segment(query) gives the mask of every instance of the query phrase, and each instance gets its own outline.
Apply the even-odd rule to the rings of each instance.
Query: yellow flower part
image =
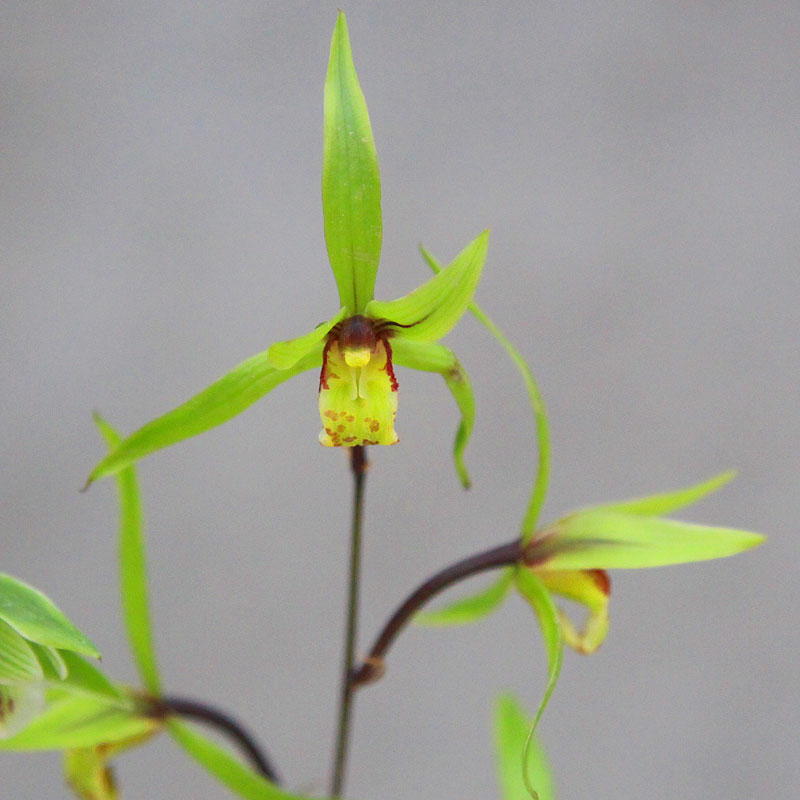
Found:
[[[391,347],[384,338],[378,339],[372,348],[359,347],[343,348],[337,338],[331,338],[327,346],[320,379],[319,409],[323,427],[319,439],[323,446],[391,445],[399,441],[394,426],[397,407],[397,385],[391,363]]]
[[[606,636],[609,624],[608,611],[608,602],[610,594],[610,579],[604,570],[589,569],[585,570],[557,570],[533,569],[537,576],[550,591],[585,606],[589,613],[582,630],[579,631],[562,610],[558,612],[562,635],[566,645],[583,654],[591,654],[599,648]]]

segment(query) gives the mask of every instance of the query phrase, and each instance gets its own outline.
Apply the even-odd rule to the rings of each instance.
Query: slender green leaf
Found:
[[[704,482],[685,488],[674,491],[594,507],[594,510],[603,509],[603,510],[648,516],[664,515],[691,505],[722,487],[734,478],[736,473],[733,469],[719,474]]]
[[[51,600],[38,590],[11,576],[0,573],[0,620],[3,620],[27,640],[44,645],[73,651],[99,659],[99,652],[92,642],[73,625]]]
[[[43,674],[42,668],[30,644],[12,628],[0,620],[0,684],[14,684],[25,683],[42,680]]]
[[[413,620],[415,624],[434,627],[441,627],[468,624],[484,618],[498,609],[505,599],[513,583],[513,569],[509,568],[502,571],[501,575],[483,590],[475,594],[462,598],[447,606],[431,611],[417,613]]]
[[[92,471],[87,481],[87,487],[97,479],[116,473],[144,456],[204,432],[227,421],[242,412],[270,391],[288,379],[307,370],[320,366],[322,361],[322,343],[288,370],[277,370],[269,362],[267,350],[241,363],[226,375],[183,404],[147,424],[129,436],[112,452],[100,461]]]
[[[549,427],[544,403],[532,370],[516,348],[478,304],[473,299],[466,308],[484,325],[505,350],[519,371],[525,384],[536,426],[538,454],[538,466],[531,494],[521,526],[522,540],[526,543],[533,536],[546,495],[549,477],[550,445]],[[439,261],[421,245],[420,252],[431,269],[437,274],[442,270]]]
[[[560,630],[558,612],[550,594],[540,580],[529,569],[518,567],[515,574],[517,587],[522,595],[531,605],[539,621],[548,657],[548,678],[544,694],[531,726],[524,749],[523,760],[523,776],[524,784],[533,800],[541,800],[534,787],[529,772],[529,757],[536,729],[557,683],[563,658],[563,641]]]
[[[498,698],[495,706],[494,727],[498,774],[503,800],[529,800],[530,796],[523,778],[522,759],[532,722],[511,694],[504,694]],[[555,795],[551,770],[547,757],[538,739],[534,737],[530,746],[527,764],[532,781],[536,786],[540,800],[555,800]]]
[[[26,728],[35,717],[42,712],[45,704],[45,692],[43,683],[28,683],[17,685],[8,685],[0,684],[0,750],[4,745],[4,741],[14,737]]]
[[[347,308],[342,308],[333,318],[317,326],[310,332],[300,337],[291,340],[276,342],[268,349],[268,359],[271,365],[278,369],[289,369],[305,356],[324,340],[331,329],[349,313]]]
[[[247,767],[222,748],[201,734],[194,728],[175,720],[170,720],[167,724],[168,730],[174,740],[193,758],[221,783],[237,795],[248,800],[308,800],[298,795],[289,794]]]
[[[461,421],[457,430],[454,443],[453,454],[457,473],[464,488],[470,488],[470,479],[465,465],[463,456],[474,426],[475,414],[475,406],[474,397],[468,375],[450,350],[442,345],[429,342],[410,341],[401,336],[392,340],[393,362],[399,365],[419,370],[440,373],[444,379],[461,413]]]
[[[372,298],[382,243],[381,194],[377,155],[365,99],[360,87],[353,62],[345,15],[340,10],[332,39],[324,97],[324,148],[322,182],[322,196],[325,238],[330,262],[338,287],[341,304],[359,314]]]
[[[402,327],[399,337],[422,341],[436,341],[452,329],[463,314],[476,289],[486,257],[488,245],[489,231],[484,231],[461,251],[449,265],[428,281],[409,294],[393,301],[371,301],[366,308],[366,314],[372,318],[389,320]]]
[[[122,606],[129,642],[142,680],[146,688],[157,696],[161,691],[161,683],[156,659],[149,604],[146,553],[143,519],[138,485],[134,467],[130,465],[117,473],[117,481],[120,509],[119,538],[119,554]],[[121,444],[122,438],[98,413],[93,416],[97,426],[112,451]]]
[[[16,735],[0,743],[0,749],[11,750],[55,750],[90,747],[100,744],[115,742],[144,734],[157,728],[159,723],[136,712],[134,703],[89,695],[71,694],[59,690],[53,693],[45,710]]]
[[[543,569],[596,569],[652,567],[712,559],[733,555],[758,545],[765,539],[762,535],[747,531],[699,525],[672,520],[613,512],[598,509],[578,512],[559,521],[544,531],[530,551],[530,561]]]

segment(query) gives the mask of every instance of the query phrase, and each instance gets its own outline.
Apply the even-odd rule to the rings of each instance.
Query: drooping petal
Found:
[[[530,728],[525,746],[523,777],[526,789],[534,800],[540,800],[534,787],[528,767],[528,758],[536,729],[558,681],[563,660],[563,638],[561,634],[558,613],[549,592],[532,570],[518,567],[515,572],[516,585],[522,596],[530,604],[536,615],[540,625],[548,658],[548,673],[547,684],[540,704]]]
[[[484,231],[458,254],[453,261],[438,274],[408,295],[392,301],[371,301],[367,306],[365,313],[372,318],[388,320],[404,327],[401,334],[404,338],[425,341],[436,341],[452,329],[463,314],[475,291],[486,258],[489,232]]]
[[[321,364],[323,346],[321,342],[289,369],[280,370],[271,365],[266,350],[244,361],[227,374],[181,405],[148,423],[123,440],[120,445],[99,462],[90,474],[86,486],[98,479],[115,473],[149,454],[204,432],[225,422],[242,412],[270,391],[288,379]]]
[[[308,333],[295,339],[277,342],[270,346],[267,352],[269,363],[275,368],[284,370],[293,367],[297,362],[325,340],[331,329],[339,322],[347,316],[349,312],[346,308],[342,308],[337,315],[316,327]]]
[[[566,644],[580,653],[587,654],[593,653],[602,643],[608,631],[608,604],[610,593],[610,580],[604,570],[549,570],[539,569],[536,574],[549,591],[585,606],[588,611],[588,618],[580,631],[563,611],[559,609],[559,617],[562,635]]]
[[[517,700],[511,694],[504,694],[496,700],[494,716],[494,733],[498,776],[503,800],[532,800],[523,780],[523,767],[522,758],[532,721],[523,711]],[[551,771],[547,757],[540,743],[535,738],[529,749],[527,767],[531,782],[535,785],[540,800],[554,800],[555,796]]]
[[[338,342],[334,341],[327,348],[325,364],[321,375],[319,397],[319,408],[323,429],[320,434],[320,442],[325,446],[392,445],[399,440],[393,427],[397,409],[397,389],[384,341],[378,342],[375,351],[363,366],[349,366]]]
[[[536,474],[531,493],[521,525],[522,541],[527,542],[533,536],[545,498],[549,479],[550,449],[550,437],[546,409],[540,390],[532,370],[521,354],[494,322],[473,299],[467,307],[476,319],[484,325],[505,350],[519,371],[525,384],[536,427],[536,440],[538,451],[538,462]],[[426,262],[437,275],[442,268],[439,262],[424,246],[420,245],[420,252]]]
[[[453,396],[461,413],[461,420],[455,438],[453,453],[457,473],[464,488],[470,488],[470,479],[464,462],[463,455],[473,429],[475,417],[475,406],[474,397],[468,375],[460,364],[451,350],[437,343],[408,340],[403,334],[399,334],[392,340],[393,358],[395,364],[418,370],[441,374]]]
[[[322,197],[326,246],[342,304],[360,314],[372,298],[382,243],[381,190],[377,156],[365,99],[360,87],[353,62],[345,15],[340,11],[332,39],[329,64],[325,87],[324,114],[324,147],[322,185]]]
[[[596,509],[578,512],[558,521],[541,532],[531,544],[525,561],[537,568],[556,569],[599,569],[652,567],[718,558],[733,555],[758,545],[765,539],[762,535],[747,531],[699,525],[671,520]]]

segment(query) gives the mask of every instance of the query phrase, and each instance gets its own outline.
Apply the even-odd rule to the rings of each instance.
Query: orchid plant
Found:
[[[435,275],[399,300],[381,301],[373,298],[382,240],[381,194],[378,164],[366,103],[356,76],[344,13],[339,13],[333,36],[324,95],[324,155],[322,185],[325,241],[339,296],[338,312],[300,338],[279,342],[242,363],[183,404],[123,438],[99,416],[95,419],[109,450],[90,473],[86,486],[105,476],[116,475],[120,504],[119,542],[124,619],[142,685],[133,689],[110,680],[93,662],[99,650],[42,593],[15,578],[0,574],[0,750],[62,750],[68,785],[83,800],[113,800],[120,797],[108,760],[165,730],[232,794],[253,800],[303,800],[281,787],[277,770],[244,727],[213,705],[164,694],[154,649],[148,594],[145,542],[135,464],[142,457],[230,420],[284,381],[307,370],[319,370],[320,444],[349,449],[354,488],[348,609],[336,743],[329,797],[343,797],[354,691],[382,676],[389,648],[408,623],[442,626],[469,623],[496,611],[513,587],[531,605],[541,630],[549,667],[541,704],[531,720],[510,694],[499,697],[494,714],[500,790],[504,800],[555,798],[550,767],[534,732],[557,681],[565,645],[587,655],[598,648],[608,633],[609,569],[645,568],[729,556],[761,543],[760,534],[669,520],[664,516],[695,502],[732,479],[730,471],[687,489],[575,511],[543,527],[538,522],[548,483],[550,444],[546,412],[533,373],[519,352],[473,299],[487,255],[488,232],[479,235],[444,267],[425,247],[421,254]],[[437,571],[410,594],[390,617],[361,663],[356,660],[361,524],[368,447],[398,443],[395,427],[399,384],[396,366],[441,374],[461,413],[454,446],[455,469],[463,486],[470,486],[463,456],[476,416],[469,378],[452,351],[439,342],[468,310],[486,327],[519,368],[530,402],[538,446],[538,465],[518,533],[508,541]],[[435,596],[465,578],[494,569],[498,577],[480,592],[430,612],[421,609]],[[182,718],[210,725],[228,736],[245,760],[209,739]],[[560,597],[587,607],[586,624],[578,626],[555,604]]]

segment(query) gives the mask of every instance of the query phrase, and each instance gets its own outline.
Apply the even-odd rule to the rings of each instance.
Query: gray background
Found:
[[[791,798],[800,780],[797,752],[798,335],[800,7],[796,2],[372,3],[352,1],[345,7],[381,160],[385,237],[377,295],[395,297],[428,277],[415,248],[421,239],[445,259],[490,225],[490,254],[477,295],[533,363],[549,406],[553,432],[553,478],[545,519],[575,506],[686,485],[733,465],[741,476],[688,517],[768,532],[769,544],[747,555],[708,564],[614,574],[611,636],[592,659],[570,653],[542,731],[564,798]],[[106,480],[84,496],[76,491],[103,449],[89,418],[94,407],[127,432],[181,401],[244,358],[331,315],[338,304],[324,249],[319,191],[322,135],[322,87],[336,5],[310,2],[154,3],[7,2],[0,12],[0,204],[0,537],[3,569],[42,587],[100,644],[109,674],[134,680],[117,607],[114,485]],[[286,385],[226,426],[148,459],[140,469],[147,514],[158,644],[168,689],[219,703],[256,729],[293,787],[321,789],[328,770],[342,627],[350,486],[344,455],[319,448],[314,374]],[[400,372],[399,446],[372,453],[366,520],[363,645],[406,592],[437,567],[513,536],[528,494],[535,452],[524,392],[512,367],[476,322],[467,318],[447,339],[471,374],[480,407],[469,457],[475,488],[463,494],[451,468],[454,406],[438,376]],[[359,695],[349,795],[367,800],[496,798],[488,722],[491,699],[499,688],[514,688],[532,710],[545,682],[542,648],[530,613],[514,598],[493,620],[464,630],[407,632],[392,652],[386,680]],[[224,793],[164,739],[118,762],[126,798],[222,798]],[[57,756],[2,755],[3,799],[64,797]]]

